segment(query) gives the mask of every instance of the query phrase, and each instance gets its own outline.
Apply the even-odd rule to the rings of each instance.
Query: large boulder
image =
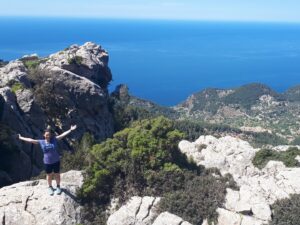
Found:
[[[108,83],[111,81],[112,77],[111,72],[108,66],[108,62],[109,58],[108,54],[101,46],[91,42],[86,42],[83,46],[73,45],[63,51],[58,52],[50,55],[49,59],[46,63],[47,66],[54,66],[59,67],[65,70],[70,71],[80,76],[86,77],[88,79],[98,84],[103,88],[106,88]]]
[[[69,172],[62,174],[62,189],[63,191],[61,195],[54,195],[52,196],[48,195],[47,190],[48,186],[46,180],[27,181],[4,187],[0,189],[0,219],[4,225],[51,225],[55,224],[60,225],[78,225],[81,221],[81,211],[82,207],[78,204],[76,197],[76,190],[82,186],[83,182],[83,177],[81,171],[69,171]]]
[[[300,194],[300,180],[298,175],[300,172],[300,168],[288,168],[281,162],[271,161],[261,170],[255,167],[252,162],[258,149],[253,148],[248,142],[229,136],[223,137],[218,139],[212,136],[202,136],[194,142],[182,141],[179,144],[180,150],[188,156],[194,159],[198,165],[202,165],[208,168],[218,168],[222,175],[231,174],[240,189],[238,190],[227,189],[226,200],[224,209],[218,208],[219,218],[219,225],[244,224],[255,224],[260,225],[268,223],[271,219],[272,214],[270,206],[277,200],[281,199],[288,198],[290,194]],[[279,149],[284,150],[282,147],[275,147],[274,150]]]

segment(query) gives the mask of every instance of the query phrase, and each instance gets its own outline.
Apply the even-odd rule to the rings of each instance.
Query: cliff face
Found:
[[[0,68],[0,126],[8,129],[1,129],[1,141],[6,143],[6,148],[14,149],[14,151],[9,150],[0,152],[2,158],[7,157],[12,163],[6,168],[0,167],[2,184],[28,179],[30,176],[35,175],[42,169],[42,154],[37,146],[35,146],[17,141],[14,135],[19,133],[23,136],[35,138],[42,138],[43,132],[47,124],[51,125],[57,134],[69,128],[71,124],[77,124],[78,129],[69,137],[73,139],[66,139],[60,143],[60,149],[70,150],[72,142],[78,139],[86,132],[92,133],[97,140],[102,140],[113,135],[113,121],[112,116],[108,109],[108,94],[107,85],[111,81],[112,77],[108,64],[108,53],[98,45],[88,42],[81,46],[74,45],[64,50],[51,55],[45,58],[39,58],[33,55],[25,57],[11,62]],[[3,180],[6,176],[6,182]]]

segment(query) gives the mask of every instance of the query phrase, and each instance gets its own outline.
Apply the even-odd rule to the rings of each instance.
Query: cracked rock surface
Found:
[[[218,221],[218,225],[262,225],[268,223],[271,219],[272,212],[269,206],[279,199],[288,198],[290,194],[300,194],[300,168],[288,168],[281,162],[271,161],[261,170],[257,168],[252,164],[252,160],[259,149],[254,149],[248,142],[229,136],[223,137],[218,139],[212,136],[202,136],[194,142],[182,141],[179,144],[179,149],[189,157],[193,157],[197,164],[210,168],[214,167],[218,168],[223,175],[228,173],[232,175],[240,190],[227,189],[226,201],[224,207],[217,210],[219,216]]]
[[[120,209],[115,212],[108,218],[107,225],[188,225],[191,223],[186,222],[179,217],[168,212],[164,212],[158,215],[158,211],[157,207],[161,197],[152,197],[148,196],[142,197],[134,196],[124,205]]]
[[[61,186],[63,191],[61,195],[56,195],[50,196],[47,191],[48,186],[46,180],[25,181],[9,186],[0,189],[0,219],[3,225],[61,225],[75,225],[80,223],[81,210],[81,206],[77,203],[75,195],[76,193],[76,189],[80,187],[83,183],[83,174],[79,171],[70,171],[61,175],[62,181]],[[55,181],[53,186],[55,189]]]

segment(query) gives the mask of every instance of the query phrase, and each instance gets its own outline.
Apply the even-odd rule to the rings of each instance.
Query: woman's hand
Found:
[[[72,125],[70,129],[72,131],[76,129],[77,127],[77,125]]]

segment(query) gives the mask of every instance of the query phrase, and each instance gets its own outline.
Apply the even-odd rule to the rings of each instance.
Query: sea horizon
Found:
[[[300,84],[300,23],[274,22],[215,21],[173,20],[97,19],[83,18],[15,17],[6,17],[0,16],[0,29],[4,31],[0,39],[0,59],[7,60],[12,60],[22,57],[23,55],[36,53],[42,57],[64,49],[72,44],[82,44],[88,41],[95,42],[107,50],[110,56],[109,65],[113,75],[113,80],[110,86],[111,92],[116,85],[124,83],[128,86],[132,95],[153,101],[161,105],[172,106],[185,100],[189,95],[207,88],[231,88],[250,83],[263,83],[278,92],[283,92],[289,88]]]

